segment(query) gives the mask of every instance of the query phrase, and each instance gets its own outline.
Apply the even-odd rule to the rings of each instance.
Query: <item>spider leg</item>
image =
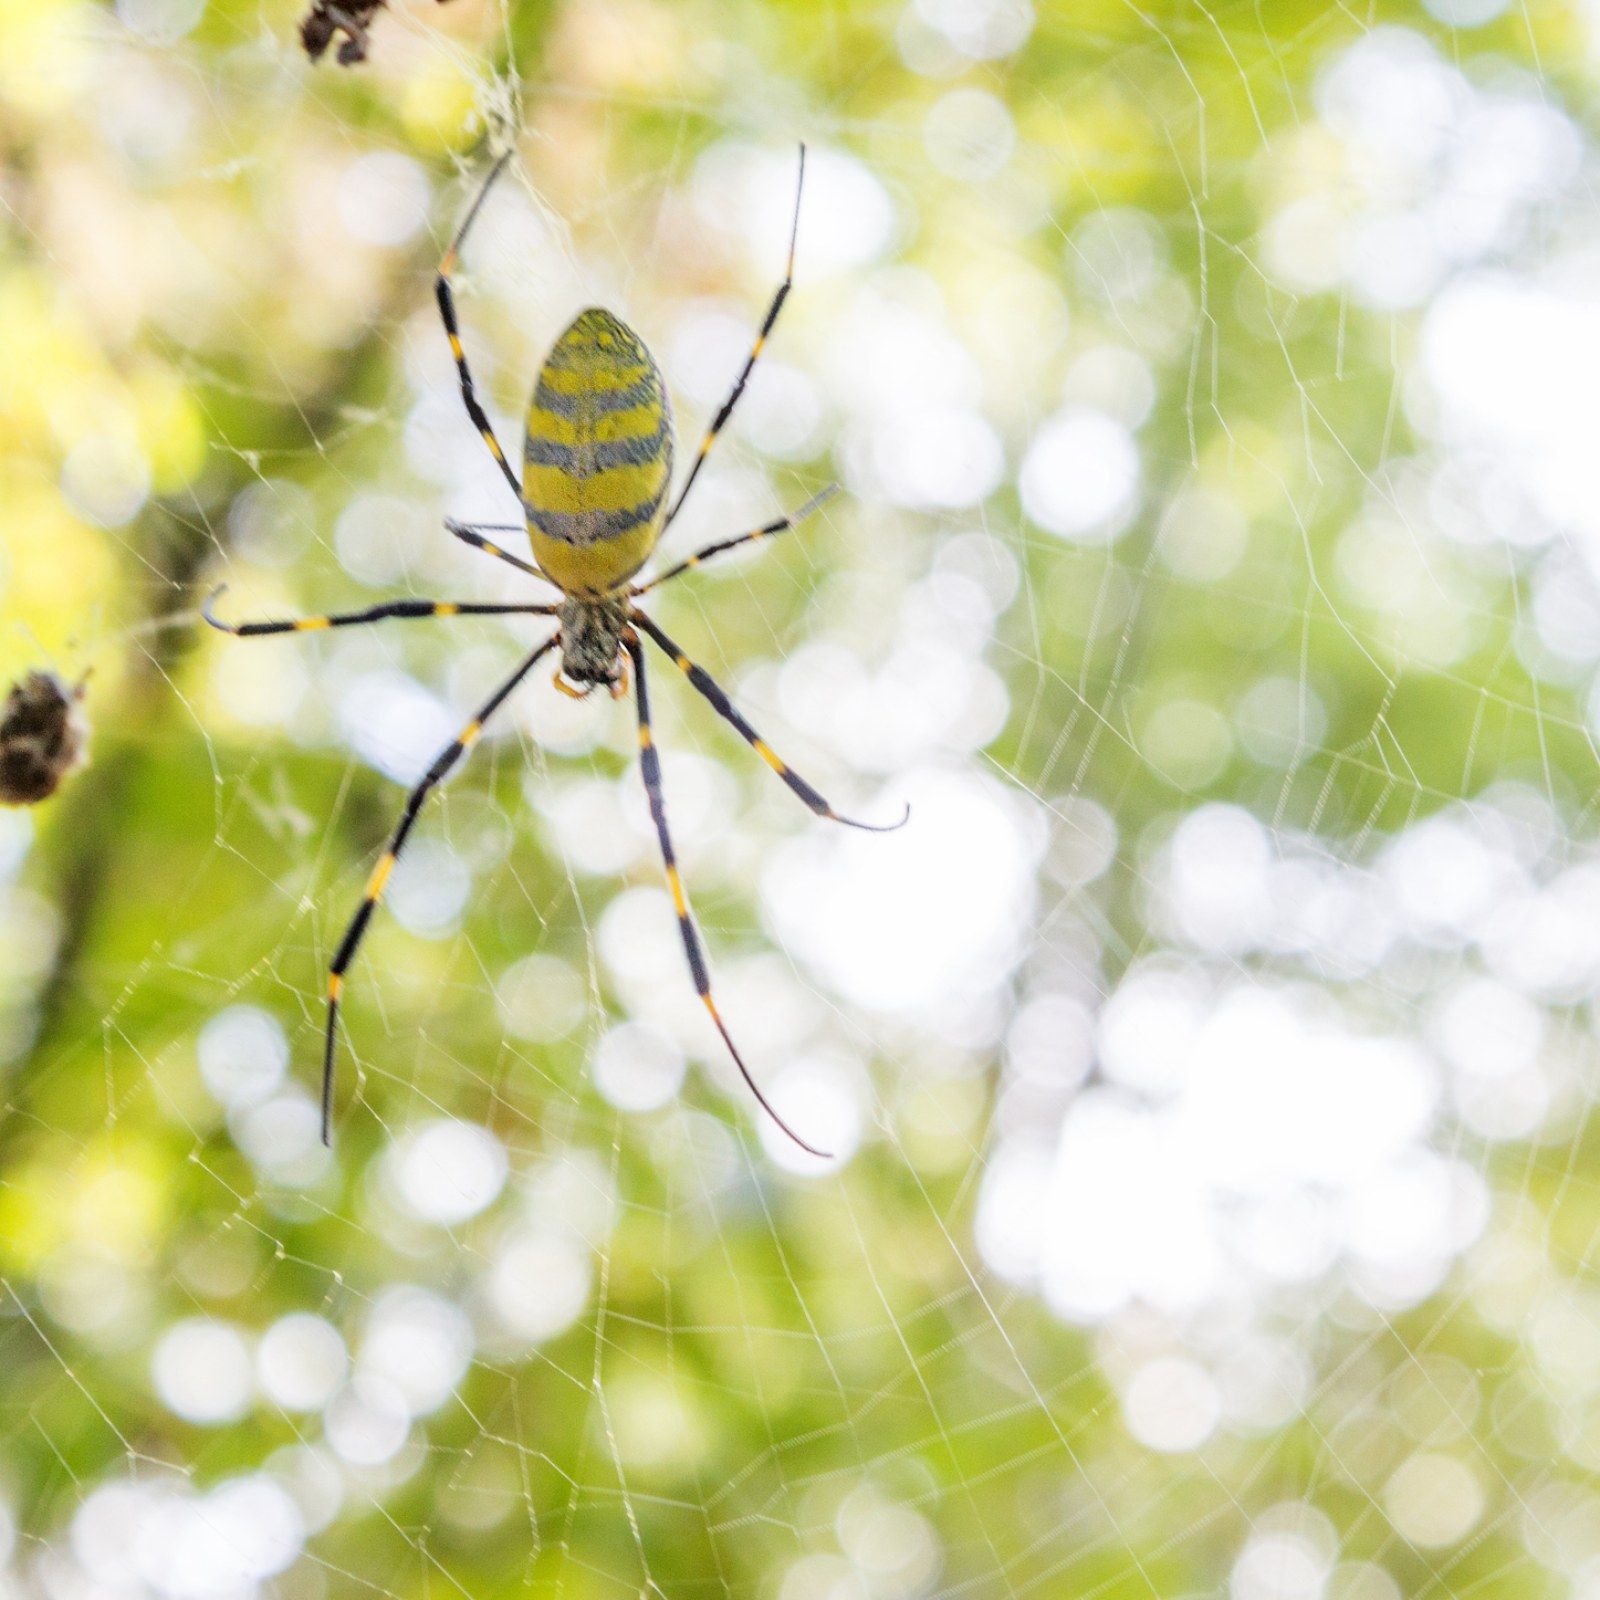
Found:
[[[691,684],[744,739],[815,814],[864,831],[889,832],[904,826],[910,815],[909,804],[900,819],[890,824],[873,824],[852,819],[836,812],[822,795],[781,760],[739,712],[709,673],[688,658],[675,643],[647,616],[636,609],[630,612],[630,620],[645,631],[687,677]]]
[[[521,486],[506,458],[487,415],[477,398],[474,385],[460,337],[450,280],[459,252],[493,185],[511,158],[509,151],[496,162],[443,259],[436,278],[436,297],[458,371],[463,401],[470,417],[517,498],[521,503]]]
[[[556,608],[546,605],[406,600],[378,604],[359,611],[293,619],[227,623],[215,614],[214,605],[228,587],[221,584],[202,602],[201,611],[206,622],[215,629],[239,637],[249,637],[360,625],[392,618],[412,619],[464,615],[496,615],[507,614],[554,615]]]
[[[680,876],[666,818],[659,757],[652,736],[643,648],[636,636],[623,641],[633,660],[638,710],[641,770],[685,949],[694,984],[739,1071],[760,1105],[791,1140],[810,1153],[829,1160],[831,1155],[801,1138],[774,1109],[745,1065],[718,1012],[712,996],[708,968]]]
[[[791,289],[805,168],[805,147],[802,142],[799,151],[799,172],[793,221],[785,276],[774,296],[749,356],[731,391],[716,415],[702,441],[688,476],[662,526],[663,533],[671,526],[682,506],[715,440],[729,419],[742,393]]]
[[[419,783],[410,791],[405,808],[387,849],[371,875],[360,906],[346,930],[330,966],[321,1101],[323,1142],[330,1145],[337,1021],[344,974],[353,961],[377,905],[427,795],[440,784],[479,737],[486,722],[539,661],[557,642],[559,634],[535,648],[482,706],[453,742],[440,753]]]
[[[517,524],[490,524],[468,525],[447,517],[445,523],[446,530],[459,540],[548,583],[549,579],[535,566],[495,545],[481,535],[485,532],[512,532],[525,533],[524,525]]]
[[[755,530],[705,546],[655,578],[628,591],[630,597],[638,597],[674,579],[710,558],[740,546],[781,533],[800,523],[833,497],[838,491],[838,484],[830,484],[815,495],[797,510]]]

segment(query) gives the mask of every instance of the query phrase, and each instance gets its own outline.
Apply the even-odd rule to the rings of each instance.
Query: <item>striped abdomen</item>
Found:
[[[638,335],[609,312],[594,308],[581,313],[557,341],[540,372],[527,415],[523,495],[531,542],[538,565],[563,591],[584,596],[607,594],[638,571],[654,547],[666,509],[674,446],[669,402],[659,368]]]

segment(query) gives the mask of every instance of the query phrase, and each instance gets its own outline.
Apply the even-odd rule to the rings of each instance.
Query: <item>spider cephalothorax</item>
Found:
[[[787,270],[738,379],[710,425],[676,498],[669,500],[674,450],[670,407],[660,371],[642,340],[615,315],[595,308],[581,313],[560,336],[540,372],[527,412],[523,481],[519,483],[477,398],[458,330],[450,278],[458,252],[506,157],[495,166],[439,268],[436,296],[458,370],[463,403],[521,508],[534,562],[509,553],[485,535],[510,530],[445,523],[452,535],[561,591],[556,603],[393,601],[353,612],[283,621],[225,623],[212,610],[215,592],[202,609],[212,625],[241,637],[342,627],[392,618],[508,614],[553,617],[559,630],[532,650],[436,759],[408,798],[402,817],[330,964],[323,1075],[323,1136],[330,1138],[336,1025],[343,980],[425,799],[480,737],[483,727],[540,660],[559,649],[558,687],[580,696],[603,684],[616,696],[626,692],[631,667],[638,708],[641,772],[694,985],[741,1073],[763,1108],[803,1148],[822,1154],[782,1122],[741,1059],[712,999],[709,971],[677,866],[666,818],[659,754],[653,741],[642,637],[648,637],[814,813],[857,827],[874,827],[842,816],[764,742],[707,672],[683,652],[635,603],[645,593],[726,550],[782,532],[817,509],[835,491],[828,486],[791,515],[704,547],[644,584],[631,582],[682,505],[716,437],[734,409],[790,289],[800,208],[798,188]]]
[[[582,694],[601,684],[619,695],[624,690],[626,677],[622,642],[629,631],[629,600],[613,596],[594,600],[571,596],[561,602],[557,611],[560,628],[557,638],[561,656],[559,687],[563,678]]]

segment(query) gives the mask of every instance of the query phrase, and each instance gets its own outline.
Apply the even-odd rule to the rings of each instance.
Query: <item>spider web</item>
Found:
[[[36,555],[12,556],[28,640],[92,664],[97,756],[52,817],[0,816],[8,1083],[2,1242],[12,1586],[24,1595],[1226,1595],[1238,1600],[1588,1593],[1600,1579],[1600,1393],[1589,1116],[1596,1075],[1593,664],[1600,656],[1594,482],[1593,158],[1577,39],[1588,17],[1456,0],[1374,16],[1112,7],[1068,23],[1013,0],[920,0],[890,16],[745,17],[704,38],[652,8],[572,7],[551,18],[536,71],[517,16],[381,16],[368,79],[291,75],[285,47],[244,20],[147,5],[79,44],[102,86],[94,159],[54,177],[71,210],[16,214],[103,349],[143,314],[136,371],[59,453],[73,614],[57,626]],[[318,1143],[315,1081],[325,968],[410,785],[549,624],[443,620],[269,641],[198,638],[194,602],[215,581],[231,618],[358,608],[385,597],[542,598],[537,586],[443,535],[442,517],[503,522],[515,509],[463,410],[427,278],[484,165],[439,185],[423,158],[470,105],[524,156],[480,218],[457,283],[468,355],[508,450],[541,353],[581,305],[610,305],[649,339],[675,396],[682,462],[727,389],[783,262],[799,138],[810,146],[795,295],[662,557],[765,522],[836,476],[845,492],[799,529],[653,594],[649,609],[839,810],[908,827],[866,836],[811,819],[659,655],[648,663],[670,822],[729,1028],[773,1102],[833,1159],[800,1152],[754,1106],[693,994],[637,773],[630,706],[566,699],[536,674],[424,814],[347,984],[335,1152]],[[103,248],[161,211],[169,230],[110,283]],[[161,373],[175,374],[206,456],[178,471],[183,423]],[[225,88],[253,137],[218,133]]]

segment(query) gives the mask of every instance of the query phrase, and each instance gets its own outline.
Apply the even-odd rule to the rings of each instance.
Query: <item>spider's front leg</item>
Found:
[[[288,619],[230,623],[217,616],[214,603],[227,591],[227,585],[220,585],[201,604],[203,619],[214,629],[238,637],[256,637],[287,633],[315,631],[367,624],[390,619],[420,619],[469,615],[554,615],[554,606],[504,603],[452,602],[412,599],[377,604],[358,611]]]
[[[509,150],[495,164],[440,264],[436,280],[436,299],[457,369],[461,395],[468,414],[514,494],[521,502],[521,486],[505,455],[487,415],[478,398],[461,339],[450,280],[460,251],[493,185],[512,157]]]

